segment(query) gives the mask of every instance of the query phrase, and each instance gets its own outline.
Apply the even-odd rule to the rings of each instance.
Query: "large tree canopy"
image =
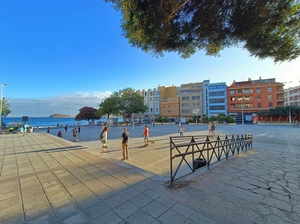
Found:
[[[109,119],[109,115],[113,114],[114,115],[119,115],[123,117],[123,118],[125,122],[126,117],[130,117],[132,115],[138,114],[142,114],[147,110],[147,106],[144,105],[143,97],[138,94],[134,89],[130,88],[126,88],[124,89],[114,93],[99,104],[99,108],[96,114],[99,116],[107,115]]]
[[[90,107],[85,106],[85,107],[79,109],[80,113],[75,116],[75,120],[77,121],[86,120],[89,122],[91,120],[93,121],[97,119],[101,119],[100,118],[96,113],[97,109]]]
[[[251,55],[261,59],[270,58],[277,62],[293,60],[299,56],[300,50],[300,7],[299,0],[104,0],[113,3],[116,9],[122,11],[122,27],[124,36],[129,39],[129,42],[132,46],[140,48],[146,52],[151,52],[157,56],[163,56],[163,52],[177,52],[184,58],[188,58],[197,51],[204,49],[207,55],[218,55],[223,48],[234,46],[241,46],[247,49]]]

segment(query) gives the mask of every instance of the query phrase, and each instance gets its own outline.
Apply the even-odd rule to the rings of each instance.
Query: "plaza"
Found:
[[[169,154],[170,147],[169,136],[179,136],[177,124],[156,124],[154,128],[149,124],[150,138],[157,143],[143,147],[143,126],[127,127],[130,135],[129,144],[129,159],[122,162],[121,140],[122,126],[110,127],[108,141],[109,147],[105,155],[101,153],[101,144],[98,138],[101,128],[97,126],[83,126],[76,142],[72,142],[71,132],[63,132],[63,138],[55,137],[59,129],[52,129],[49,135],[44,130],[26,135],[0,135],[0,210],[0,223],[221,223],[300,223],[300,176],[300,144],[299,129],[288,125],[217,125],[217,134],[242,134],[253,133],[253,148],[212,165],[208,171],[206,167],[175,181],[174,189],[167,184],[170,179]],[[201,124],[190,124],[185,130],[184,135],[208,135],[207,125]]]

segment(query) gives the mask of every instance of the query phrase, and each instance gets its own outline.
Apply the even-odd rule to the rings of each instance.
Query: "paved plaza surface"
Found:
[[[72,142],[71,132],[63,132],[63,138],[55,137],[59,129],[51,129],[50,134],[41,129],[39,133],[31,133],[26,136],[20,134],[0,135],[0,223],[143,223],[245,223],[300,223],[300,129],[287,125],[218,125],[217,134],[224,135],[253,133],[253,148],[213,164],[210,169],[204,168],[176,180],[172,189],[169,185],[170,175],[170,149],[169,136],[178,136],[178,126],[174,124],[156,124],[155,128],[149,125],[151,139],[157,143],[143,147],[143,126],[127,127],[130,134],[129,145],[129,159],[122,162],[121,139],[122,127],[111,127],[109,131],[109,146],[105,154],[101,154],[101,145],[98,139],[101,127],[95,126],[83,126],[76,142]],[[207,125],[190,124],[188,128],[185,124],[185,136],[208,135]]]

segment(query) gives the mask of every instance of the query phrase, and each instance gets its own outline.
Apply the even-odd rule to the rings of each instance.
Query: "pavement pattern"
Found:
[[[253,148],[213,164],[210,169],[204,168],[176,180],[173,188],[169,187],[170,173],[170,149],[169,136],[179,135],[177,125],[173,124],[149,126],[151,139],[157,143],[143,147],[143,126],[127,127],[130,134],[129,145],[129,160],[122,161],[121,140],[122,127],[111,127],[109,131],[109,146],[105,154],[101,154],[101,145],[98,139],[101,127],[95,126],[83,126],[76,142],[72,142],[71,132],[63,132],[63,138],[55,137],[59,129],[52,129],[49,135],[45,130],[24,136],[20,134],[0,135],[0,223],[139,223],[215,223],[235,224],[246,223],[300,223],[300,128],[284,125],[219,125],[216,130],[217,134],[238,134],[253,133]],[[184,135],[207,135],[207,125],[186,125]]]

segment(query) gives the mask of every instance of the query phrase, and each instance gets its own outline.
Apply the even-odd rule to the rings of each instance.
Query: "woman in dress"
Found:
[[[108,128],[109,127],[105,126],[100,135],[101,137],[101,143],[103,144],[102,147],[102,154],[106,153],[105,152],[104,148],[105,149],[108,148],[107,144],[107,140]]]

